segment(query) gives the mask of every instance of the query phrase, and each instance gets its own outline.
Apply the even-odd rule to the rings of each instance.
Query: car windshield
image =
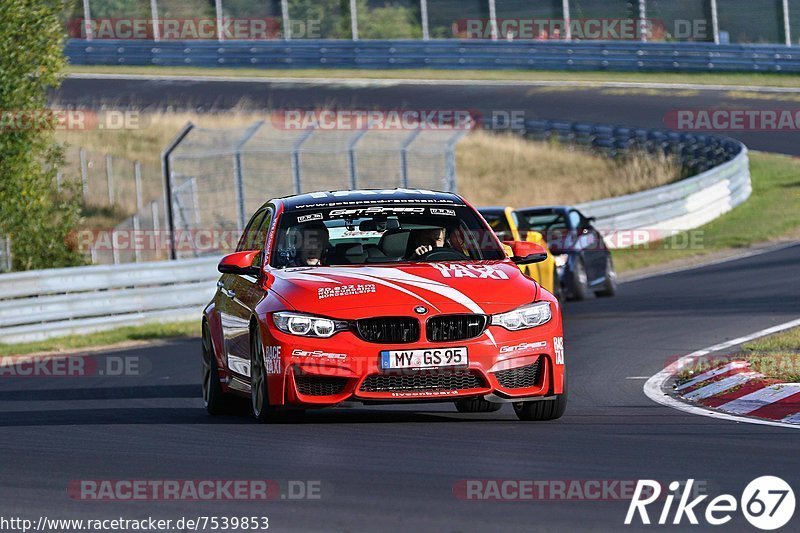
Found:
[[[518,212],[520,224],[520,229],[528,231],[537,231],[544,234],[556,230],[563,230],[568,228],[568,223],[567,219],[562,212],[550,210],[544,211],[530,211]]]
[[[403,262],[415,262],[501,260],[507,256],[491,232],[487,231],[474,210],[466,206],[447,204],[405,203],[401,206],[388,202],[384,204],[351,205],[289,210],[282,215],[270,264],[278,268],[335,265],[373,264]]]

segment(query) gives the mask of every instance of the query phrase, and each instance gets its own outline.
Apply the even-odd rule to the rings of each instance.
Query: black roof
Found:
[[[465,205],[464,201],[457,195],[453,193],[413,189],[368,189],[315,192],[281,198],[275,200],[281,202],[286,209],[297,209],[327,207],[342,205],[360,205],[376,203],[432,203],[444,205]]]
[[[559,205],[551,205],[549,206],[536,206],[517,209],[515,211],[521,212],[536,211],[541,211],[545,212],[550,211],[567,211],[571,209],[571,206]]]

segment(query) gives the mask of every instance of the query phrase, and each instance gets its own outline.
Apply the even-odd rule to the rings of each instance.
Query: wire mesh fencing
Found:
[[[459,127],[438,127],[434,129],[406,129],[392,130],[368,127],[359,129],[281,128],[272,121],[258,121],[246,128],[216,129],[193,128],[168,156],[170,201],[172,205],[172,223],[176,238],[185,241],[176,247],[175,256],[181,258],[217,253],[235,246],[238,236],[252,213],[268,199],[321,190],[406,187],[454,191],[456,187],[455,146],[467,130]]]
[[[73,0],[66,22],[69,37],[88,40],[137,39],[159,42],[200,40],[241,41],[336,39],[346,40],[431,39],[635,40],[655,42],[690,42],[799,44],[798,0],[582,0],[369,0],[152,0],[145,2],[130,0]]]

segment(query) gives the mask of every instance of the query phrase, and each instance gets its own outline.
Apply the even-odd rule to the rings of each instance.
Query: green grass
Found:
[[[0,356],[26,355],[50,352],[67,352],[83,348],[98,346],[109,346],[130,341],[176,338],[194,338],[200,336],[200,321],[196,321],[124,327],[107,331],[83,335],[76,335],[57,338],[39,342],[16,344],[0,344]]]
[[[761,338],[744,344],[743,348],[756,354],[761,353],[770,353],[790,351],[800,352],[800,328],[794,328],[785,332]]]
[[[745,352],[744,360],[749,360],[753,369],[764,374],[768,377],[779,379],[788,382],[800,382],[800,328],[795,328],[785,332],[755,340],[743,345]]]
[[[67,73],[93,73],[161,75],[212,76],[280,78],[284,77],[303,78],[360,79],[428,79],[471,80],[567,81],[610,82],[688,83],[693,84],[792,87],[800,87],[800,77],[776,73],[667,73],[579,72],[516,70],[487,71],[483,70],[449,70],[427,69],[401,70],[341,69],[292,69],[216,68],[140,66],[74,66],[68,66]]]
[[[687,381],[700,373],[722,366],[730,361],[746,361],[750,363],[749,370],[761,373],[767,378],[793,383],[800,383],[800,328],[795,328],[784,332],[759,339],[743,344],[743,352],[720,358],[713,356],[708,356],[707,364],[703,364],[705,359],[700,359],[697,366],[693,366],[678,373],[676,377],[679,383]]]
[[[797,238],[800,234],[800,159],[774,154],[750,152],[753,192],[748,201],[713,221],[690,232],[678,234],[674,237],[639,248],[617,250],[613,252],[615,267],[622,272],[683,259],[694,258],[729,249],[745,249],[754,245],[782,238]],[[692,240],[694,245],[686,246]]]

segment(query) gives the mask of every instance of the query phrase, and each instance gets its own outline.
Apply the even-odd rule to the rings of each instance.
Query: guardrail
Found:
[[[579,204],[578,208],[588,215],[596,218],[596,227],[606,235],[607,244],[611,247],[618,245],[615,232],[644,229],[651,230],[637,233],[637,242],[643,244],[653,236],[663,237],[669,233],[694,229],[718,217],[746,200],[752,192],[747,149],[742,143],[721,135],[684,133],[665,130],[648,130],[607,125],[538,120],[526,122],[523,136],[542,141],[550,139],[587,148],[613,157],[636,150],[677,156],[688,177],[668,185],[628,195]]]
[[[6,343],[30,342],[63,335],[84,333],[149,322],[197,319],[203,307],[213,297],[218,257],[187,260],[32,271],[0,275],[0,339]],[[541,140],[554,139],[599,151],[613,157],[633,149],[675,154],[693,176],[669,185],[625,196],[580,204],[581,210],[597,218],[597,227],[605,232],[645,228],[651,230],[686,230],[698,227],[745,201],[751,192],[747,150],[743,144],[726,137],[556,121],[528,121],[522,134],[529,138]]]
[[[0,275],[0,339],[5,343],[32,342],[65,335],[90,333],[111,328],[141,324],[154,321],[168,322],[198,318],[202,309],[214,295],[213,280],[219,276],[216,269],[219,258],[196,259],[124,265],[105,265],[33,271]]]
[[[653,43],[606,41],[507,41],[461,40],[424,41],[404,40],[372,40],[356,41],[334,40],[256,41],[184,41],[84,40],[72,39],[66,44],[65,53],[71,63],[77,65],[135,65],[214,67],[286,68],[436,69],[604,70],[615,71],[664,71],[779,72],[800,73],[800,47],[772,45],[718,45],[710,43]]]

